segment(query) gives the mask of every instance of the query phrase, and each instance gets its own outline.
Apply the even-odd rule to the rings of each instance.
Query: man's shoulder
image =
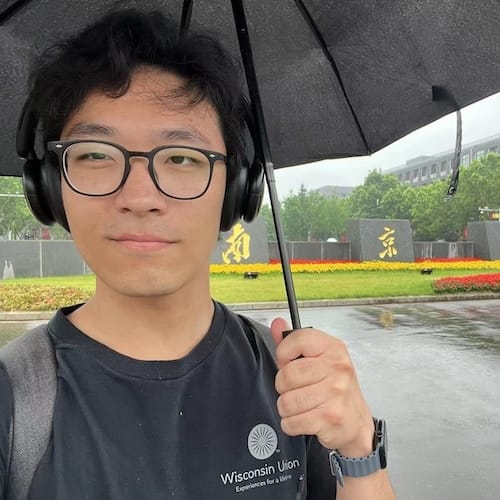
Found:
[[[47,324],[41,324],[9,342],[0,349],[0,366],[16,392],[16,399],[21,398],[26,394],[33,394],[33,388],[46,386],[48,390],[55,383],[56,373],[54,350],[50,336],[48,332]]]
[[[47,324],[41,324],[9,342],[0,349],[0,367],[4,375],[2,383],[10,385],[16,401],[24,401],[24,399],[32,399],[31,395],[36,394],[37,388],[45,390],[54,392],[56,373],[54,350],[50,336],[48,332]]]
[[[19,360],[29,358],[34,355],[40,350],[44,350],[51,346],[50,338],[48,334],[48,325],[45,323],[37,326],[29,330],[1,347],[0,348],[0,363],[7,366],[11,365],[11,360],[14,359]],[[31,360],[36,362],[36,358]]]
[[[230,329],[238,327],[244,334],[251,344],[257,347],[259,346],[264,348],[271,353],[272,357],[275,358],[276,345],[272,337],[270,328],[266,325],[244,314],[241,314],[233,311],[224,304],[220,304],[224,310],[226,317],[226,326]]]

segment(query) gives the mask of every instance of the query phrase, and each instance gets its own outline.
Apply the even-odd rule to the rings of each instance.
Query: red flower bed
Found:
[[[456,277],[446,277],[435,280],[431,285],[436,293],[457,293],[475,291],[479,291],[500,292],[500,273],[496,273],[494,274],[484,274]]]
[[[415,262],[462,262],[477,261],[481,260],[481,259],[473,257],[457,257],[455,258],[417,258],[416,257]]]
[[[355,260],[332,260],[310,259],[290,259],[290,264],[316,264],[320,263],[329,264],[357,263],[361,261]],[[482,259],[471,257],[465,257],[463,258],[416,258],[415,261],[416,263],[427,262],[465,262],[480,261]],[[281,263],[280,259],[269,259],[269,264],[279,264]]]

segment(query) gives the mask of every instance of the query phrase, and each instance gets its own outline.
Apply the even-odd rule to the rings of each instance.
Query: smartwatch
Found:
[[[343,456],[336,450],[332,450],[329,455],[331,473],[335,476],[340,486],[344,487],[344,476],[353,477],[364,477],[387,467],[387,442],[386,425],[385,420],[374,418],[375,430],[373,441],[373,451],[369,455],[359,458],[348,458]]]

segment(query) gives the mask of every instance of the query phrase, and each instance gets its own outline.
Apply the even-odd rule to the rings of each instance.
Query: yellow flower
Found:
[[[357,262],[291,263],[291,269],[293,273],[320,273],[324,272],[361,271],[373,271],[384,270],[388,271],[411,270],[420,270],[424,268],[431,268],[435,270],[500,270],[500,260],[487,261],[481,260],[447,261],[430,261],[412,262],[399,262],[371,261]],[[256,263],[254,264],[214,264],[210,266],[210,270],[211,274],[242,274],[248,272],[256,272],[260,274],[266,274],[279,272],[283,271],[280,263]]]

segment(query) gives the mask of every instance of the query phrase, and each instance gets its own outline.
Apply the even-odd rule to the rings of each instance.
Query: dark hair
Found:
[[[226,51],[215,38],[207,34],[193,33],[180,37],[178,28],[159,12],[144,12],[134,9],[113,11],[75,36],[57,44],[49,49],[39,58],[30,75],[31,98],[38,116],[44,142],[58,140],[65,123],[90,92],[98,90],[112,97],[119,97],[127,92],[134,70],[141,66],[153,66],[175,74],[183,79],[185,84],[170,97],[188,97],[188,103],[193,105],[205,99],[213,105],[218,114],[230,164],[238,164],[245,152],[245,109],[238,68]]]

